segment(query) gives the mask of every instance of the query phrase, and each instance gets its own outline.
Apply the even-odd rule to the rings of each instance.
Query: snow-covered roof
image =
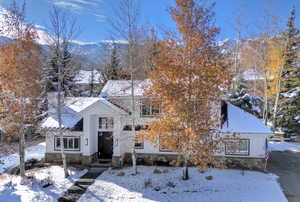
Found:
[[[257,70],[253,69],[249,69],[245,70],[242,74],[243,79],[250,81],[253,80],[262,80],[264,79],[262,75],[262,73]]]
[[[81,114],[80,116],[80,112],[81,112],[96,102],[100,100],[100,98],[82,97],[69,97],[65,98],[65,105],[61,108],[61,112],[62,116],[61,115],[62,124],[62,128],[69,129],[73,128],[82,118]],[[57,113],[52,113],[42,122],[41,127],[44,128],[59,128],[59,125]]]
[[[257,118],[253,115],[247,112],[240,108],[228,103],[228,119],[224,124],[221,130],[221,132],[227,133],[226,132],[232,133],[234,132],[241,133],[247,133],[268,134],[273,134],[273,133],[261,120]]]
[[[62,115],[61,117],[62,121],[62,128],[69,129],[71,129],[75,127],[75,126],[82,118],[81,112],[82,112],[92,105],[97,102],[99,102],[111,108],[112,109],[121,113],[126,113],[126,112],[103,98],[87,97],[67,97],[65,100],[65,105],[63,106],[61,111]],[[57,113],[52,113],[48,115],[48,117],[41,123],[41,128],[59,128],[58,118]]]
[[[65,112],[62,112],[61,119],[62,124],[61,127],[65,129],[70,129],[74,128],[76,124],[80,121],[82,117],[77,113],[75,111],[73,112],[67,109],[69,108],[65,107],[61,110]],[[59,128],[59,124],[58,117],[56,113],[49,115],[43,122],[42,121],[41,128]]]
[[[100,100],[100,98],[94,97],[67,97],[65,100],[65,106],[66,106],[76,112],[79,113],[84,110],[91,105]]]
[[[95,70],[90,71],[88,70],[80,70],[76,76],[75,79],[75,83],[81,85],[86,85],[91,83],[91,82],[93,78],[93,83],[98,84],[103,83],[103,78],[99,71]]]
[[[109,80],[105,85],[102,90],[100,96],[104,97],[111,96],[130,96],[131,94],[131,80]],[[137,96],[143,96],[146,86],[147,88],[150,84],[150,80],[135,80],[134,83],[134,95]]]

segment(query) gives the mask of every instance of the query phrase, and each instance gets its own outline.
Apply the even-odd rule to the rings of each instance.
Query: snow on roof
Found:
[[[120,112],[121,113],[126,113],[126,112],[103,98],[87,97],[67,97],[65,100],[65,106],[63,106],[61,111],[62,115],[61,120],[62,118],[62,128],[70,129],[74,127],[82,118],[80,112],[84,111],[86,109],[90,106],[97,102],[100,102],[116,111]],[[44,128],[59,128],[58,118],[57,113],[52,113],[42,122],[41,127]]]
[[[105,85],[102,90],[100,96],[130,96],[131,94],[131,80],[109,80]],[[144,92],[146,87],[150,85],[150,80],[135,80],[134,83],[134,94],[137,96],[143,96]]]
[[[264,79],[262,75],[258,70],[252,69],[248,69],[246,70],[242,73],[243,80],[244,79],[249,81],[254,80],[262,80]]]
[[[65,106],[63,106],[61,111],[62,115],[61,117],[62,123],[62,128],[70,129],[74,127],[82,118],[80,114],[78,114],[96,102],[100,100],[100,98],[82,97],[67,97],[65,100]],[[58,117],[56,113],[52,113],[42,122],[41,127],[44,128],[59,128]]]
[[[264,133],[273,134],[273,133],[261,120],[257,118],[253,115],[247,112],[240,108],[228,103],[228,119],[224,124],[222,130],[221,128],[221,132],[227,132],[231,133],[235,132],[246,133]]]
[[[75,79],[75,83],[83,85],[90,84],[92,80],[92,78],[94,83],[99,84],[103,82],[103,78],[99,71],[95,70],[90,71],[88,70],[80,70],[76,76]],[[94,78],[92,76],[93,74]]]
[[[91,105],[100,100],[100,98],[94,97],[67,97],[65,101],[65,105],[69,108],[73,110],[78,113],[79,113],[84,110]]]
[[[61,111],[61,123],[62,123],[61,127],[66,129],[70,129],[74,127],[81,119],[82,117],[75,111],[66,106],[64,106]],[[59,124],[58,117],[56,113],[52,113],[54,114],[50,114],[43,122],[42,121],[41,128],[59,128]]]

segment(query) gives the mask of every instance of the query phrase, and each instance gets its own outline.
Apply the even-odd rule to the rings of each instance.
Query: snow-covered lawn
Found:
[[[86,173],[86,170],[78,171],[80,170],[70,169],[69,172],[71,175],[68,179],[64,179],[64,175],[63,168],[59,166],[53,166],[45,168],[33,169],[26,172],[27,176],[34,176],[32,180],[27,180],[26,184],[21,183],[21,178],[18,176],[7,175],[7,174],[0,175],[0,201],[11,202],[20,202],[18,201],[26,202],[30,202],[34,201],[38,202],[43,201],[52,202],[56,201],[63,193],[65,191],[73,184],[75,180],[81,176]],[[49,180],[53,182],[53,184],[43,189],[42,185],[44,180]]]
[[[126,168],[119,170],[108,170],[98,177],[93,185],[91,185],[85,194],[80,198],[79,202],[102,201],[110,201],[119,202],[124,201],[128,202],[143,201],[172,201],[189,202],[194,201],[209,202],[221,201],[232,202],[282,202],[287,201],[277,181],[277,176],[270,174],[266,174],[252,171],[226,170],[211,169],[202,174],[195,168],[190,168],[189,172],[191,179],[186,181],[181,180],[180,176],[182,172],[182,168],[164,167],[154,167],[138,166],[139,175],[135,176],[131,176],[132,168]],[[163,172],[159,174],[154,174],[153,171],[156,168]],[[116,176],[124,171],[125,176]],[[212,180],[205,179],[208,176],[213,176]]]
[[[35,159],[40,160],[45,157],[45,149],[46,147],[45,142],[29,147],[25,150],[25,157],[26,161],[31,159]],[[19,165],[19,157],[18,153],[13,154],[9,155],[0,158],[0,174],[4,172],[7,168],[15,167]]]
[[[285,151],[300,152],[300,144],[293,143],[289,142],[281,142],[269,141],[268,146],[271,152],[272,151]]]

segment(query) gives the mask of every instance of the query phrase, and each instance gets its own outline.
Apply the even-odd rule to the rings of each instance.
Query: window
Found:
[[[146,99],[142,99],[144,100],[141,100],[140,110],[141,112],[141,116],[143,117],[152,116],[156,115],[160,113],[160,107],[159,102],[155,101],[150,101]]]
[[[80,137],[63,137],[64,150],[73,151],[80,151]],[[56,136],[55,139],[55,150],[57,150],[57,151],[61,149],[60,139],[61,138]]]
[[[100,117],[102,118],[99,118],[99,129],[113,129],[113,118],[104,117]]]
[[[148,125],[136,125],[135,127],[135,131],[145,130],[148,129]],[[123,128],[124,131],[132,131],[132,125],[125,125]]]
[[[237,155],[248,156],[249,154],[250,140],[248,139],[225,139],[225,155]]]
[[[135,149],[144,149],[144,139],[142,134],[136,134],[135,141]]]

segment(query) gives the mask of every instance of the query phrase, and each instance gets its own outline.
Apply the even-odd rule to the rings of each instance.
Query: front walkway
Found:
[[[287,198],[288,198],[289,202],[300,202],[300,153],[285,152],[277,151],[273,152],[272,151],[271,154],[270,159],[268,165],[268,171],[272,173],[274,173],[279,176],[279,182]]]
[[[85,192],[89,186],[93,184],[96,178],[103,173],[106,169],[107,168],[91,168],[88,172],[81,177],[67,190],[63,196],[58,199],[59,202],[74,202],[78,200]]]

